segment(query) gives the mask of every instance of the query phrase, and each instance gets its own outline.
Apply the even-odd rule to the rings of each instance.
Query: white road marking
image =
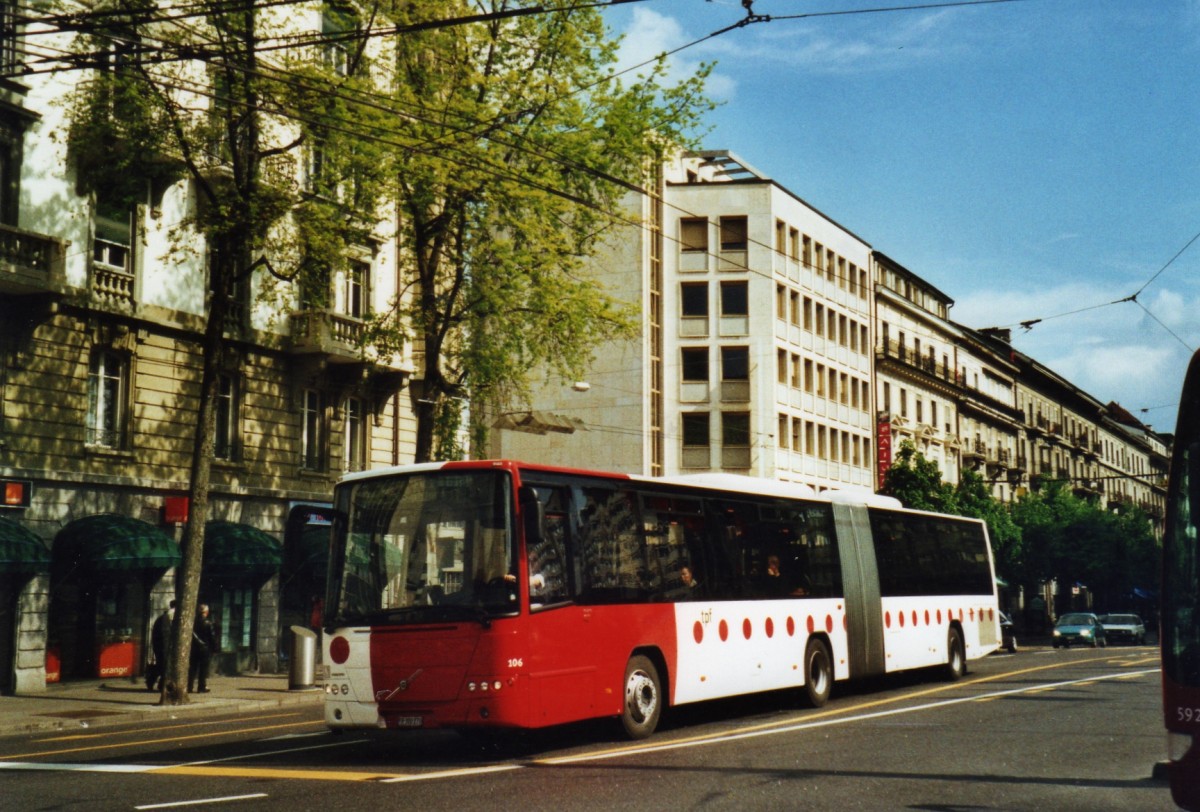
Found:
[[[266,793],[251,794],[205,799],[196,799],[147,805],[135,806],[134,810],[147,810],[162,809],[178,807],[229,802],[263,798],[269,797]]]

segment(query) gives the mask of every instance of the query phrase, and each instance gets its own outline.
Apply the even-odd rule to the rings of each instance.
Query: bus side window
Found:
[[[530,602],[533,607],[564,602],[570,599],[568,556],[569,516],[565,509],[567,503],[560,488],[535,487],[530,489],[537,497],[525,508],[526,518],[526,537],[529,578]]]

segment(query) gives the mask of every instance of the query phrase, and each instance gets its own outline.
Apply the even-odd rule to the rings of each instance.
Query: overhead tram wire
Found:
[[[14,21],[21,25],[47,25],[47,29],[28,32],[30,35],[74,32],[88,34],[98,33],[88,25],[97,22],[103,27],[103,20],[113,20],[120,25],[140,25],[163,24],[190,19],[242,12],[277,6],[298,5],[302,0],[268,0],[246,3],[240,1],[211,7],[198,3],[181,6],[184,10],[196,8],[184,14],[155,16],[159,9],[141,13],[122,9],[105,9],[73,14],[23,16]],[[283,38],[277,44],[262,44],[255,50],[262,52],[322,44],[330,44],[411,33],[541,14],[563,13],[628,4],[648,0],[601,0],[599,1],[556,6],[532,6],[401,25],[331,33],[314,36],[305,35]],[[37,11],[33,6],[16,6],[24,10]]]
[[[769,17],[767,21],[805,19],[822,17],[847,16],[863,14],[888,13],[908,11],[933,10],[951,8],[1027,2],[1029,0],[948,0],[947,2],[931,3],[833,11],[815,12],[787,15],[774,15]]]
[[[505,171],[495,165],[485,166],[474,165],[462,159],[448,159],[467,168],[475,168],[503,180],[525,184],[564,198],[576,204],[595,210],[611,219],[616,223],[649,230],[649,226],[597,206],[590,201],[560,190]],[[491,138],[503,146],[528,152],[538,158],[553,160],[557,158],[560,164],[579,171],[587,172],[604,181],[618,184],[628,190],[652,199],[659,198],[654,192],[639,185],[572,161],[565,161],[561,155],[557,156],[524,149],[517,144],[507,143]],[[747,21],[743,20],[668,53],[674,53],[710,38],[734,30],[745,25]],[[427,152],[416,145],[399,143],[390,139],[374,138],[377,142],[425,154],[442,154]],[[663,204],[686,216],[700,216],[682,207],[663,200]],[[771,279],[775,278],[772,272],[746,267],[745,271]],[[337,128],[337,131],[350,136],[371,138],[371,136],[346,128]],[[279,115],[310,124],[317,123],[299,116],[280,111]],[[417,116],[387,107],[380,107],[383,111],[402,116],[408,116],[421,120]],[[761,246],[771,252],[776,252],[776,248],[767,243],[748,238],[749,243]],[[180,86],[175,89],[211,96],[212,94],[202,93],[198,90],[199,86],[187,87]],[[662,231],[663,239],[680,244],[681,240]],[[343,95],[343,99],[351,103],[368,104],[362,100]],[[280,76],[269,76],[260,73],[261,78],[284,81]],[[471,136],[476,134],[469,130],[459,130],[461,134]],[[811,270],[817,270],[812,264],[799,263]],[[271,69],[286,77],[287,72],[280,69]],[[668,54],[664,54],[641,65],[656,61]],[[519,140],[528,140],[519,135],[511,134]],[[640,66],[634,66],[621,73],[635,69]],[[296,81],[294,77],[287,77],[292,81]],[[718,256],[710,252],[708,256]],[[113,40],[119,38],[109,35]],[[609,76],[601,81],[613,78]],[[237,70],[245,70],[239,66]]]
[[[984,328],[988,329],[1003,329],[1020,327],[1028,331],[1037,324],[1054,319],[1124,303],[1133,303],[1190,352],[1194,349],[1150,311],[1138,298],[1143,292],[1194,244],[1200,239],[1200,232],[1197,232],[1156,272],[1133,294],[1113,301],[1079,308],[1050,316],[1030,319],[997,328]]]
[[[490,137],[488,138],[505,147],[528,153],[539,159],[556,160],[561,166],[588,173],[601,180],[618,185],[630,191],[652,198],[658,197],[653,192],[639,185],[565,158],[561,155],[541,153],[524,148],[519,144],[509,143]],[[387,105],[365,101],[343,93],[341,98],[350,103],[371,106],[381,111],[401,116],[408,116],[424,123],[447,127],[444,123],[430,120],[422,120],[420,116],[397,110]],[[256,73],[261,78],[272,81],[289,82],[300,89],[306,89],[302,83],[282,69],[268,68],[274,75],[260,71]],[[403,144],[387,139],[375,139],[381,143],[426,154],[439,154],[420,149],[426,142],[415,144]],[[211,96],[213,95],[201,92],[201,86],[197,84],[188,87],[178,86],[175,89]],[[635,225],[634,221],[616,215],[612,212],[597,209],[608,216],[617,218],[627,225]],[[370,137],[346,128],[339,128],[338,132],[355,137]],[[665,201],[664,204],[670,206],[686,216],[698,216],[694,213]],[[589,201],[573,196],[567,198],[574,203],[594,208]],[[295,120],[313,124],[317,122],[298,116],[279,113]],[[462,160],[453,160],[458,164],[467,168],[477,168],[490,171],[484,167],[474,166]],[[466,129],[457,131],[461,134],[470,137],[476,137],[477,133]],[[517,180],[518,176],[499,172],[501,179]],[[770,278],[770,273],[747,268],[747,270]],[[774,251],[770,245],[753,240],[748,241]],[[529,140],[517,134],[508,134],[519,140]],[[247,72],[242,66],[235,66],[236,71]],[[554,193],[550,188],[543,185],[538,188]],[[123,39],[114,35],[108,35],[109,39],[118,40]],[[676,238],[665,235],[667,239],[678,242]],[[493,165],[490,170],[498,173],[498,168]],[[384,98],[377,94],[370,94],[375,98]]]

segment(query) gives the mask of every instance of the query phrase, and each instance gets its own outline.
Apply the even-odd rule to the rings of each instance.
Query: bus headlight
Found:
[[[502,686],[501,680],[489,681],[485,679],[477,682],[472,680],[467,683],[466,687],[468,692],[492,692],[501,690]]]

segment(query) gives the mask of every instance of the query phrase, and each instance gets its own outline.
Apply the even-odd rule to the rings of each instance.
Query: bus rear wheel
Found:
[[[804,658],[805,668],[805,692],[808,703],[816,709],[826,704],[831,692],[833,679],[832,661],[827,647],[824,642],[818,639],[808,641]]]
[[[956,627],[952,627],[948,634],[948,660],[944,670],[949,681],[956,681],[966,674],[966,667],[965,650],[961,634]]]
[[[662,707],[661,683],[657,668],[647,657],[639,655],[631,658],[627,664],[625,672],[621,721],[627,735],[632,739],[645,739],[653,733],[660,718]]]

